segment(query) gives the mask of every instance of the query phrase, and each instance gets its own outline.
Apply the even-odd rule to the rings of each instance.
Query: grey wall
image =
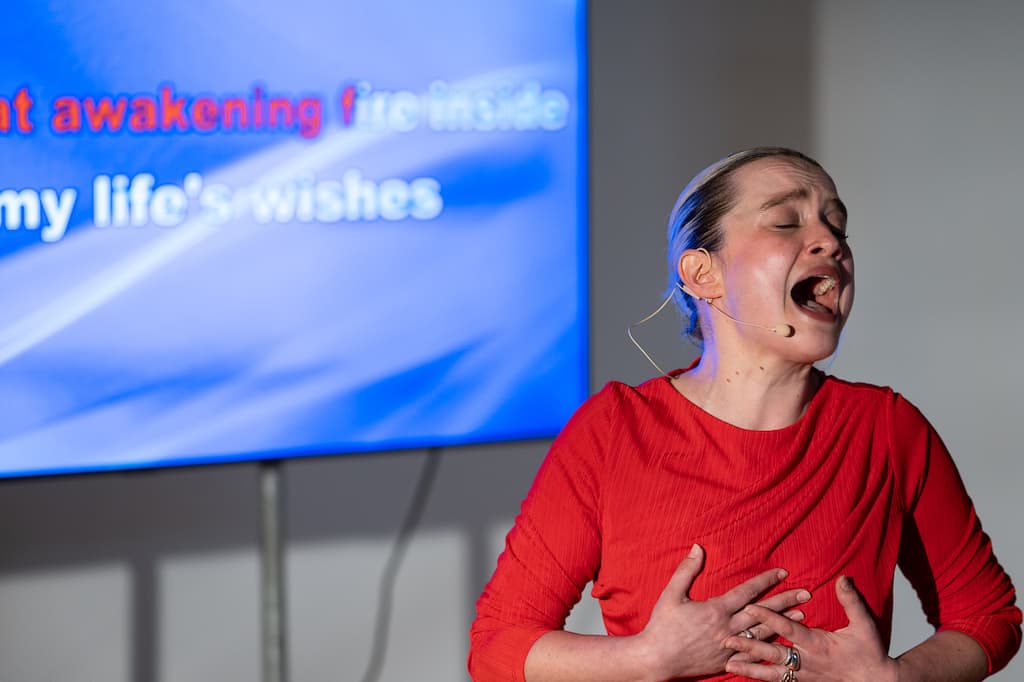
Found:
[[[825,2],[820,5],[815,32],[814,118],[817,122],[816,151],[833,172],[852,211],[852,243],[857,259],[857,303],[835,371],[860,379],[893,385],[917,404],[937,427],[957,462],[998,555],[1019,586],[1024,580],[1024,548],[1019,523],[1023,511],[1019,491],[1024,480],[1022,400],[1020,390],[1024,374],[1019,358],[1024,319],[1016,288],[1024,239],[1019,199],[1024,183],[1022,116],[1024,112],[1024,3],[988,0],[972,3]],[[895,645],[905,647],[928,632],[922,627],[898,629]],[[907,624],[918,610],[906,587],[896,595]],[[1024,679],[1024,661],[1019,657],[1001,679]]]
[[[624,327],[657,306],[663,286],[663,224],[679,187],[706,162],[738,147],[764,143],[793,145],[818,157],[833,173],[851,210],[851,233],[858,264],[858,301],[834,373],[893,385],[922,407],[951,447],[1004,565],[1024,581],[1024,547],[1018,530],[1022,465],[1016,451],[1024,438],[1019,389],[1024,377],[1017,355],[1022,321],[1015,284],[1024,243],[1017,200],[1024,183],[1020,116],[1024,109],[1024,6],[1011,2],[793,2],[781,3],[594,0],[591,9],[592,87],[592,376],[595,389],[611,378],[639,382],[653,372],[625,338]],[[0,490],[0,681],[167,682],[258,679],[257,469],[252,464],[209,468],[5,482]],[[358,680],[367,666],[380,576],[425,458],[414,452],[289,462],[285,468],[289,541],[287,561],[293,681]],[[475,600],[547,444],[536,442],[447,450],[431,498],[399,576],[381,680],[463,680],[466,632]],[[667,314],[638,333],[655,358],[668,366],[686,364],[693,350],[676,337],[677,321]],[[894,648],[904,648],[927,633],[911,597],[899,591]],[[573,618],[584,630],[596,626],[593,607],[583,606]],[[998,680],[1024,679],[1024,663],[1017,661]]]

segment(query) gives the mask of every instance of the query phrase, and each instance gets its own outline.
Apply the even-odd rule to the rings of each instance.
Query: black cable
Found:
[[[385,566],[381,579],[377,614],[369,662],[363,677],[363,682],[374,682],[379,679],[387,647],[394,589],[399,569],[412,536],[421,521],[424,509],[429,498],[440,462],[442,448],[434,447],[428,449],[425,462],[404,520]]]

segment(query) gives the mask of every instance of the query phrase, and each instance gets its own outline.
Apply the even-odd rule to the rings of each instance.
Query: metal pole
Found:
[[[283,498],[281,482],[281,466],[278,460],[261,461],[260,470],[261,488],[261,615],[262,651],[262,682],[286,682],[287,655],[285,633],[285,611],[282,531],[283,527]]]

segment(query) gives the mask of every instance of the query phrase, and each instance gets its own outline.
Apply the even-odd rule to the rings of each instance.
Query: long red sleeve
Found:
[[[980,521],[947,450],[936,432],[912,405],[897,397],[894,410],[893,449],[905,507],[909,514],[905,522],[899,565],[917,592],[928,621],[938,630],[957,630],[974,638],[986,652],[989,674],[1003,668],[1021,644],[1021,612],[1015,607],[1013,586],[994,556],[990,539],[982,530]]]
[[[471,629],[470,671],[475,680],[522,680],[525,657],[538,636],[560,627],[590,580],[610,636],[640,632],[670,575],[695,541],[706,549],[707,561],[690,594],[695,600],[713,596],[768,568],[782,566],[791,573],[780,589],[805,586],[815,598],[803,607],[808,626],[834,630],[846,626],[845,615],[831,588],[839,574],[852,576],[887,639],[891,628],[892,584],[897,561],[918,590],[928,617],[938,628],[962,630],[984,647],[992,671],[1004,665],[1020,643],[1020,612],[1014,605],[1013,587],[994,557],[946,449],[919,412],[890,390],[828,378],[797,423],[774,431],[747,431],[722,422],[688,402],[663,377],[634,388],[613,382],[581,407],[552,447],[522,507],[495,572],[478,603],[478,616]],[[706,679],[736,679],[724,673]]]
[[[478,616],[472,627],[469,668],[474,680],[523,680],[523,665],[530,647],[545,632],[563,627],[568,613],[579,599],[583,588],[595,575],[600,562],[599,475],[602,441],[607,430],[608,406],[604,401],[591,399],[579,409],[556,440],[541,467],[513,528],[509,533],[495,573],[478,602]]]

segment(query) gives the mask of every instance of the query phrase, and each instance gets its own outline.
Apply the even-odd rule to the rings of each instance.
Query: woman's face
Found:
[[[852,253],[846,242],[846,210],[830,177],[819,169],[798,159],[778,156],[759,159],[737,169],[732,176],[736,199],[734,207],[722,218],[723,244],[720,253],[725,307],[738,319],[771,327],[785,322],[796,330],[788,339],[754,327],[738,326],[736,331],[744,341],[772,350],[798,362],[813,362],[833,354],[853,303],[854,267]]]

